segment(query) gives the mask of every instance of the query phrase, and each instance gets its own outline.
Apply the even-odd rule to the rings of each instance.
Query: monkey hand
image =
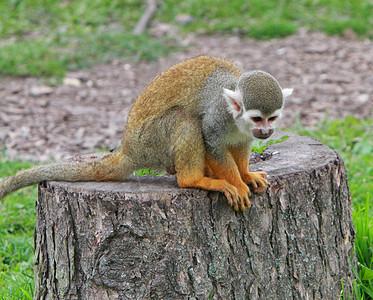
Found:
[[[240,187],[236,187],[228,183],[229,187],[224,190],[225,197],[226,195],[228,202],[228,204],[232,206],[235,211],[240,211],[245,212],[246,208],[251,206],[251,201],[250,203],[249,197],[251,194],[250,190],[246,184],[242,184]]]
[[[260,172],[249,172],[245,174],[241,175],[244,182],[245,182],[250,186],[252,191],[255,193],[259,193],[264,191],[268,184],[267,175],[267,173],[262,171],[258,171]]]

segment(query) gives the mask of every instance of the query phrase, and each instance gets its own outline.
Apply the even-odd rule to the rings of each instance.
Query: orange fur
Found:
[[[240,210],[238,206],[239,196],[237,188],[225,180],[215,179],[204,176],[203,177],[203,173],[196,171],[188,173],[182,172],[177,174],[178,183],[180,187],[189,188],[199,188],[212,191],[219,191],[224,193],[228,200],[228,203],[233,206],[236,211]],[[244,206],[242,210],[245,210]]]
[[[246,207],[252,206],[248,197],[251,195],[248,187],[241,178],[239,170],[237,165],[233,157],[230,152],[227,152],[224,161],[220,162],[212,158],[210,155],[206,154],[206,164],[212,172],[214,177],[226,181],[237,188],[237,194],[232,199],[228,199],[229,204],[233,206],[236,211],[240,210],[245,211]]]
[[[250,190],[246,183],[250,184],[253,188],[253,192],[259,192],[264,190],[268,183],[264,176],[266,176],[266,172],[249,172],[248,169],[250,147],[236,147],[229,149],[224,160],[220,162],[209,155],[205,153],[205,158],[204,165],[195,157],[200,162],[191,169],[183,167],[177,173],[178,184],[182,187],[195,188],[201,188],[206,190],[219,191],[224,193],[227,198],[229,204],[237,211],[241,210],[245,211],[247,207],[251,206],[249,198],[251,194]]]
[[[249,172],[249,160],[250,148],[246,146],[247,147],[231,147],[229,150],[235,161],[237,165],[240,174],[243,181],[248,184],[252,187],[253,192],[258,193],[264,191],[264,190],[268,184],[266,172],[261,171],[257,172]]]

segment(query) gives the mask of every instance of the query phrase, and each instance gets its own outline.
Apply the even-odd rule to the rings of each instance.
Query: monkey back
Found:
[[[241,70],[234,64],[227,60],[219,58],[206,56],[200,56],[183,61],[173,66],[166,70],[154,79],[140,94],[133,105],[128,120],[126,130],[136,127],[141,123],[152,117],[157,116],[175,107],[184,108],[186,113],[190,113],[194,115],[199,104],[200,99],[198,97],[211,73],[218,69],[226,70],[237,75],[237,77],[241,76]]]

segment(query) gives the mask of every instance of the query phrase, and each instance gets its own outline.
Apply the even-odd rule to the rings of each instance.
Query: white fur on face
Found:
[[[223,89],[223,95],[227,102],[228,110],[232,115],[236,122],[237,127],[243,134],[248,135],[252,135],[252,129],[256,128],[262,130],[264,133],[269,131],[271,129],[275,129],[280,121],[282,116],[282,108],[278,109],[272,114],[269,116],[264,115],[260,110],[255,110],[255,109],[246,111],[246,110],[243,104],[242,95],[240,91],[238,90],[233,91],[228,89]],[[285,99],[292,94],[293,90],[292,88],[290,89],[282,89],[283,99]],[[263,120],[260,122],[256,122],[252,120],[257,117]],[[275,116],[275,120],[271,121],[269,119]]]
[[[256,128],[257,129],[261,129],[265,134],[271,129],[275,129],[280,121],[282,116],[282,109],[277,109],[274,113],[269,116],[264,115],[260,110],[249,110],[244,112],[241,116],[236,119],[236,123],[241,132],[247,134],[251,134],[252,129]],[[262,119],[262,121],[258,122],[253,121],[253,118],[257,117]],[[271,121],[269,119],[275,116],[275,120]]]

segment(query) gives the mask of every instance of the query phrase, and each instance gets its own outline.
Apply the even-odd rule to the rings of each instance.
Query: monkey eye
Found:
[[[273,116],[268,119],[269,121],[273,121],[277,119],[277,116]]]
[[[262,121],[262,118],[260,117],[252,117],[251,120],[255,121],[253,122],[258,122]]]

